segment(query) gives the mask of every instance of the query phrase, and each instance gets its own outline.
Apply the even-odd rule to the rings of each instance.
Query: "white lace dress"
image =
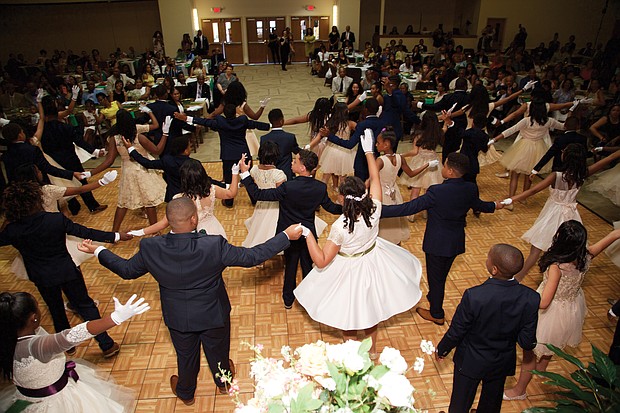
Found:
[[[352,175],[354,171],[353,166],[355,155],[357,150],[356,148],[348,149],[328,141],[324,149],[320,158],[320,168],[323,173],[329,173],[341,176]],[[340,130],[336,135],[342,139],[349,140],[351,132],[348,126]]]
[[[220,235],[227,239],[226,232],[221,224],[214,214],[215,202],[216,202],[215,191],[215,186],[212,185],[208,199],[198,199],[194,200],[197,209],[198,217],[197,231],[203,230],[210,235]],[[183,196],[183,194],[177,194],[172,198],[177,198]]]
[[[398,154],[393,157],[384,155],[379,158],[383,160],[383,167],[380,171],[380,179],[383,192],[383,205],[397,205],[403,203],[402,195],[396,181],[398,177],[398,172],[402,164],[402,157]],[[407,221],[405,217],[395,217],[393,218],[384,218],[380,220],[378,236],[395,244],[399,243],[410,238],[410,232]],[[395,159],[395,164],[392,164],[392,159]]]
[[[65,387],[55,394],[44,397],[28,397],[19,392],[16,386],[31,390],[42,389],[57,382],[64,375],[66,358],[63,352],[80,343],[93,337],[86,329],[87,322],[50,336],[43,328],[39,328],[35,335],[22,337],[18,340],[15,352],[13,366],[13,386],[6,387],[0,394],[0,411],[5,411],[19,399],[31,403],[22,412],[27,413],[119,413],[132,411],[135,396],[132,391],[100,378],[93,368],[76,359],[75,371],[79,376],[77,382],[70,376]]]
[[[553,187],[549,187],[549,197],[539,215],[533,225],[521,238],[540,250],[545,251],[550,247],[554,236],[557,230],[562,223],[569,220],[573,220],[582,221],[579,213],[577,207],[576,197],[579,191],[578,187],[569,188],[568,183],[562,179],[562,172],[555,172],[556,178]]]
[[[378,225],[382,207],[381,203],[373,199],[376,209],[370,218],[371,228],[367,227],[363,220],[357,220],[352,234],[344,226],[344,216],[340,216],[332,225],[328,240],[340,246],[340,251],[328,265],[321,269],[315,267],[293,292],[313,320],[343,330],[360,330],[372,327],[396,314],[407,311],[417,304],[422,295],[419,286],[422,269],[420,261],[407,250],[378,237]]]

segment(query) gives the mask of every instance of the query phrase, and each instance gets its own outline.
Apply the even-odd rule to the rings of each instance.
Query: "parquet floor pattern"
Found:
[[[136,392],[135,412],[179,413],[184,412],[231,412],[235,406],[228,396],[217,394],[203,355],[195,406],[188,407],[175,398],[168,385],[170,375],[176,373],[176,358],[167,330],[163,322],[157,284],[149,274],[134,281],[123,281],[92,259],[81,265],[91,296],[100,301],[99,309],[103,314],[113,310],[113,295],[124,301],[133,293],[144,296],[151,305],[152,310],[110,331],[111,336],[121,344],[121,351],[117,357],[105,361],[94,339],[78,347],[76,356],[95,364],[118,383],[131,388]],[[223,273],[232,306],[231,358],[235,361],[243,398],[250,398],[253,388],[249,373],[249,359],[252,354],[242,343],[260,343],[264,345],[266,355],[278,356],[281,345],[295,347],[320,339],[334,344],[342,340],[338,331],[313,321],[297,303],[291,310],[284,310],[281,298],[283,264],[279,256],[266,262],[263,268],[229,268]],[[422,354],[419,348],[421,338],[438,342],[444,334],[465,289],[481,283],[488,277],[485,267],[486,254],[493,243],[504,242],[517,246],[526,254],[530,247],[519,238],[533,223],[548,196],[544,190],[523,204],[516,204],[514,212],[504,210],[475,219],[471,213],[468,218],[466,253],[457,258],[447,283],[445,304],[447,325],[440,327],[421,319],[412,309],[379,325],[378,347],[391,346],[399,349],[410,364]],[[605,318],[608,309],[607,298],[620,298],[620,277],[618,268],[603,254],[594,261],[584,284],[588,309],[581,346],[568,351],[583,360],[591,360],[591,345],[595,345],[607,352],[612,339],[614,326]],[[415,388],[416,407],[433,412],[447,409],[451,392],[453,365],[450,358],[439,364],[427,356],[425,369],[421,376],[411,370],[408,374]],[[226,209],[218,203],[215,212],[233,244],[240,245],[246,234],[244,222],[252,213],[252,207],[245,190],[240,189],[233,209]],[[96,216],[83,210],[73,219],[82,224],[101,229],[111,229],[119,184],[114,183],[95,192],[95,198],[111,207]],[[39,297],[33,283],[15,279],[9,268],[16,252],[10,247],[0,248],[0,291],[28,291]],[[483,200],[503,199],[507,194],[508,180],[494,177],[502,168],[496,164],[484,168],[478,180]],[[502,412],[519,412],[530,406],[542,406],[555,389],[535,378],[528,388],[528,400],[515,402],[504,402]],[[410,223],[411,238],[402,245],[424,262],[421,245],[427,219],[419,215],[414,223]],[[592,241],[598,240],[611,230],[611,226],[580,206],[579,210]],[[110,246],[111,251],[124,257],[131,257],[139,249],[139,241],[135,239]],[[128,212],[122,229],[133,229],[145,227],[148,222],[135,212]],[[568,363],[552,360],[548,370],[567,375],[574,370]],[[206,167],[211,177],[222,178],[220,163],[207,163]],[[524,283],[535,289],[543,277],[533,270]],[[43,304],[43,326],[49,331],[53,331],[52,321]],[[309,78],[304,68],[296,67],[285,75]],[[321,210],[318,215],[330,224],[337,218]],[[314,98],[306,93],[304,107],[309,110]],[[425,274],[420,287],[424,293],[428,291]],[[73,326],[81,321],[76,315],[69,319]],[[160,218],[164,212],[164,205],[157,208]],[[404,198],[408,199],[407,188],[401,187]],[[515,378],[508,378],[507,385],[514,383]],[[428,305],[424,297],[419,305]],[[244,75],[255,68],[245,68]]]

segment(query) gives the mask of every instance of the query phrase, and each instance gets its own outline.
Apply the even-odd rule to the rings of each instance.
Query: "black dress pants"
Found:
[[[444,163],[450,153],[458,151],[461,145],[462,139],[462,135],[463,129],[456,125],[447,130],[444,137],[444,143],[442,149],[442,164]]]
[[[459,372],[457,366],[455,366],[453,378],[453,388],[448,413],[469,413],[474,401],[478,386],[482,381],[482,388],[479,401],[477,408],[477,413],[500,413],[502,404],[502,398],[506,377],[502,376],[489,379],[476,379],[468,377]]]
[[[48,307],[54,323],[55,332],[59,332],[71,328],[65,311],[62,293],[64,293],[83,320],[87,321],[99,319],[101,318],[99,311],[91,297],[89,295],[81,271],[77,268],[79,275],[75,280],[68,281],[58,285],[50,286],[45,286],[37,285],[38,290]],[[95,337],[102,351],[106,351],[114,345],[113,340],[105,331]]]
[[[444,318],[445,314],[443,308],[443,303],[445,292],[445,285],[450,269],[456,257],[457,256],[445,257],[425,253],[426,258],[427,276],[429,287],[427,298],[430,304],[430,312],[433,317],[438,318]]]
[[[288,306],[292,305],[295,299],[293,291],[296,287],[296,278],[298,265],[301,264],[302,274],[303,279],[312,269],[312,262],[305,239],[299,239],[290,241],[290,246],[284,250],[285,266],[284,272],[283,297],[284,304]]]
[[[225,371],[230,371],[229,357],[230,347],[230,320],[227,316],[223,327],[193,332],[183,332],[169,328],[171,339],[177,355],[178,381],[176,390],[179,398],[186,400],[194,399],[198,374],[200,370],[200,350],[201,344],[215,383],[218,387],[224,385],[216,375],[220,373],[219,367]]]

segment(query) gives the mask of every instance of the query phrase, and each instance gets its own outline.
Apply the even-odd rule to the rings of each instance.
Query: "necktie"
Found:
[[[197,92],[196,96],[197,100],[199,98],[201,98],[201,94],[202,86],[199,84],[197,88]]]
[[[341,78],[341,82],[339,91],[342,93],[344,89],[344,80],[345,79]]]

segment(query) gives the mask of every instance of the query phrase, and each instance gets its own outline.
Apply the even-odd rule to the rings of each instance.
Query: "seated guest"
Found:
[[[108,121],[110,126],[116,125],[116,114],[122,107],[120,103],[116,101],[110,101],[108,97],[102,92],[97,94],[98,103],[104,107],[100,111],[104,116],[107,122]]]
[[[211,74],[215,75],[220,73],[218,72],[219,64],[225,61],[225,57],[220,48],[218,47],[219,48],[215,48],[212,52],[210,68],[211,68]]]
[[[420,39],[419,42],[418,46],[420,50],[421,53],[424,53],[428,52],[428,48],[424,43],[424,39]]]
[[[4,84],[5,93],[0,96],[0,106],[5,109],[11,109],[23,107],[28,107],[29,103],[23,94],[15,92],[15,88],[14,83],[8,82]]]
[[[202,62],[202,57],[200,56],[196,56],[191,65],[189,75],[191,77],[196,77],[202,74],[202,75],[206,75],[207,71]]]
[[[82,90],[82,104],[84,104],[89,100],[96,102],[97,100],[96,96],[99,91],[95,88],[96,86],[94,81],[90,80],[86,82],[86,90]]]
[[[167,63],[163,71],[164,76],[169,76],[173,78],[177,76],[178,72],[177,68],[176,67],[176,63],[174,58],[171,57],[167,59]]]
[[[413,73],[414,71],[414,66],[412,65],[412,61],[410,56],[406,56],[408,57],[405,57],[404,63],[400,65],[399,70],[402,73]]]
[[[219,92],[223,95],[225,94],[228,87],[231,83],[237,80],[237,78],[233,72],[233,66],[230,64],[226,64],[225,71],[218,76],[216,85]]]
[[[211,99],[211,97],[209,85],[206,83],[206,79],[204,74],[199,74],[196,82],[191,83],[187,86],[187,90],[186,97],[196,100],[197,99],[206,98],[209,102]]]
[[[151,63],[147,63],[144,67],[143,73],[141,77],[145,86],[151,87],[153,86],[155,81],[153,67]]]
[[[147,86],[144,86],[143,80],[139,77],[136,81],[135,85],[129,85],[130,91],[126,92],[127,100],[132,101],[145,100],[149,99],[151,88]]]
[[[113,90],[115,86],[117,80],[121,80],[124,88],[129,82],[134,83],[135,81],[127,76],[126,74],[122,73],[119,67],[115,66],[112,72],[112,76],[108,77],[107,81],[107,85],[109,90]]]
[[[120,80],[115,81],[114,88],[110,94],[110,101],[115,101],[122,104],[123,103],[127,100],[126,94],[124,89],[122,80],[118,79]]]
[[[346,76],[346,69],[343,65],[338,68],[338,76],[332,80],[332,94],[344,94],[347,90],[353,81],[351,77]]]

